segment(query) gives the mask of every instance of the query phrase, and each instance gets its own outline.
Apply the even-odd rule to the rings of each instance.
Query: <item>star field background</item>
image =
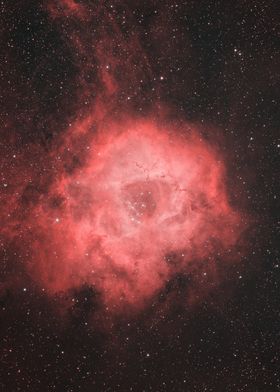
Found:
[[[59,311],[62,301],[60,296],[50,299],[27,274],[22,259],[28,255],[28,243],[20,244],[21,227],[17,227],[18,237],[11,236],[6,222],[9,218],[7,192],[12,188],[10,199],[19,191],[20,205],[18,215],[24,216],[46,190],[48,181],[52,179],[51,169],[40,158],[41,150],[49,151],[69,123],[92,103],[101,89],[96,68],[84,52],[74,52],[68,42],[77,37],[94,35],[95,25],[87,25],[71,16],[52,19],[44,1],[1,1],[0,84],[1,124],[0,148],[1,160],[1,266],[0,298],[1,358],[0,390],[11,392],[18,391],[159,391],[175,392],[186,391],[239,391],[266,392],[280,390],[279,337],[279,240],[277,236],[279,188],[279,108],[278,103],[280,55],[279,48],[279,4],[275,1],[162,1],[97,2],[93,1],[64,2],[70,4],[85,4],[95,15],[96,30],[101,31],[111,28],[107,20],[112,19],[125,37],[137,36],[143,50],[138,56],[138,64],[131,65],[128,55],[135,47],[126,48],[122,39],[114,36],[124,60],[122,78],[126,80],[126,71],[135,78],[121,84],[116,110],[132,110],[142,115],[156,102],[161,101],[175,108],[185,119],[218,129],[218,142],[227,157],[228,181],[232,204],[253,217],[254,223],[246,233],[246,252],[242,253],[240,261],[232,266],[220,286],[192,308],[183,302],[182,297],[188,283],[181,275],[172,279],[152,305],[136,316],[117,317],[113,321],[97,315],[93,323],[90,315],[99,309],[100,303],[93,288],[85,287],[70,293],[67,299],[71,304],[65,311]],[[18,174],[28,184],[31,172],[47,181],[17,190],[10,185]]]

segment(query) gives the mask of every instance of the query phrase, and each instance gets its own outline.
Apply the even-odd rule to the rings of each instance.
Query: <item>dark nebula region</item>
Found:
[[[47,1],[1,1],[1,54],[0,73],[1,133],[0,137],[1,263],[0,273],[1,357],[0,389],[6,392],[26,391],[103,392],[125,391],[179,392],[280,391],[279,336],[279,239],[277,233],[279,130],[278,94],[280,61],[278,3],[271,1],[143,1],[47,0]]]

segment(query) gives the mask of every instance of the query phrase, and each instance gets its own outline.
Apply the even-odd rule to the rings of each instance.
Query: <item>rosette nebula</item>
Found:
[[[225,168],[219,155],[211,145],[206,143],[195,128],[183,123],[177,126],[166,121],[157,122],[150,119],[126,119],[118,122],[104,121],[98,132],[93,132],[90,119],[72,126],[71,131],[64,137],[61,151],[56,153],[61,163],[56,177],[50,187],[47,196],[42,198],[32,214],[31,225],[35,225],[38,236],[33,246],[34,259],[30,266],[30,273],[52,294],[86,285],[96,288],[108,308],[117,310],[126,306],[141,307],[163,288],[170,279],[179,273],[192,273],[200,260],[206,260],[203,271],[213,268],[212,252],[221,252],[235,244],[240,232],[240,216],[230,206],[225,186]]]
[[[62,47],[72,60],[67,82],[60,82],[59,90],[73,92],[67,99],[68,108],[63,100],[58,116],[64,121],[55,120],[50,113],[44,114],[50,140],[45,135],[43,143],[31,143],[27,149],[20,149],[14,153],[17,162],[11,167],[7,164],[9,157],[3,160],[10,179],[3,200],[10,213],[4,215],[6,236],[16,242],[23,253],[22,262],[25,272],[38,287],[51,296],[64,295],[89,286],[98,294],[102,307],[114,313],[128,309],[139,310],[150,304],[176,276],[185,276],[190,280],[189,289],[182,300],[186,305],[194,301],[194,292],[205,292],[222,278],[217,271],[217,260],[222,255],[222,268],[231,264],[234,247],[244,227],[240,213],[231,206],[226,165],[227,157],[217,142],[217,133],[207,130],[207,125],[189,122],[175,107],[164,100],[164,75],[155,76],[140,30],[130,34],[123,28],[135,18],[127,8],[102,5],[97,8],[86,2],[64,1],[51,1],[43,10],[60,35]],[[162,27],[161,16],[153,28],[153,38],[158,46],[158,33]],[[23,125],[30,126],[25,117]]]
[[[0,390],[10,392],[204,392],[265,392],[279,390],[279,239],[277,235],[279,194],[279,73],[280,65],[278,27],[279,4],[273,1],[69,0],[20,1],[6,0],[0,2],[0,301]]]

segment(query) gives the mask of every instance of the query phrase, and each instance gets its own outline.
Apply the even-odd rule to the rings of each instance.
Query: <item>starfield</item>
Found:
[[[274,1],[125,1],[67,0],[27,1],[1,1],[0,124],[0,256],[0,390],[4,392],[118,392],[247,392],[272,392],[280,390],[279,351],[279,240],[277,236],[279,188],[279,77],[280,61],[278,4]]]

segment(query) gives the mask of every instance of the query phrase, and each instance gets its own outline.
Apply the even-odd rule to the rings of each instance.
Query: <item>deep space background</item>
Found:
[[[279,22],[279,3],[275,1],[165,1],[31,1],[1,1],[0,82],[1,127],[0,142],[1,251],[0,282],[0,390],[4,392],[27,391],[92,391],[215,392],[238,391],[267,392],[280,390],[280,365],[279,340],[280,310],[279,239],[277,232],[279,201],[279,71],[280,67]],[[236,253],[237,262],[228,269],[219,285],[193,305],[184,303],[184,294],[188,289],[188,279],[180,275],[173,277],[150,305],[136,314],[132,313],[108,318],[98,311],[100,304],[93,288],[85,286],[70,293],[49,297],[27,272],[24,261],[28,255],[32,235],[26,235],[22,224],[33,207],[47,191],[56,172],[46,157],[61,143],[61,136],[69,124],[81,117],[98,100],[109,101],[111,113],[135,113],[144,117],[160,104],[172,107],[172,116],[206,126],[226,158],[227,182],[231,203],[250,218],[242,239],[242,251]],[[109,62],[117,67],[115,78],[119,86],[115,93],[114,81],[102,78],[109,93],[104,93],[98,68]]]

